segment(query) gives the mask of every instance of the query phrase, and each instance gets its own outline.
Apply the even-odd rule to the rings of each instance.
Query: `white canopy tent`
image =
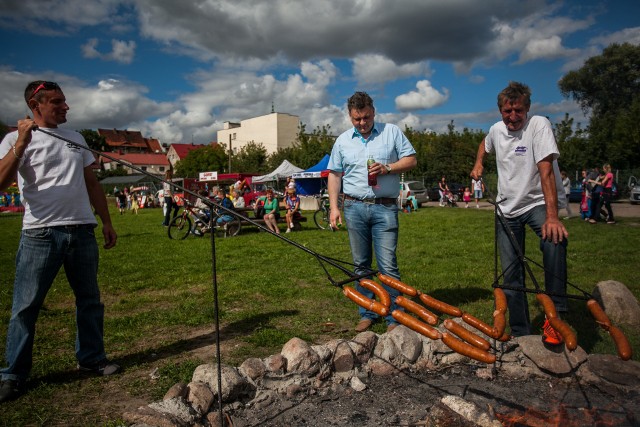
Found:
[[[276,181],[280,179],[285,179],[291,176],[295,173],[303,171],[303,169],[291,164],[288,160],[284,160],[275,170],[268,174],[260,176],[253,177],[252,180],[253,183],[261,183],[265,182]]]

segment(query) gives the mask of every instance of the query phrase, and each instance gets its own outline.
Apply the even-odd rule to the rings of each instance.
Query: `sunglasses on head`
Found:
[[[57,83],[53,82],[49,82],[45,81],[36,87],[29,99],[31,99],[41,90],[51,90],[60,89],[59,85]]]

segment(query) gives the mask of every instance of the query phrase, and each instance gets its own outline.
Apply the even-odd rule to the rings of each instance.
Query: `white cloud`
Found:
[[[112,51],[106,54],[100,53],[97,49],[99,42],[97,38],[91,38],[85,44],[81,46],[83,57],[88,58],[99,58],[108,61],[114,61],[127,64],[131,63],[135,56],[136,42],[132,40],[128,41],[114,40],[116,39],[111,40],[112,47]]]
[[[353,66],[353,74],[360,85],[379,84],[403,78],[416,76],[425,77],[430,77],[432,72],[427,61],[418,62],[399,65],[391,59],[387,58],[380,54],[365,54],[358,55],[352,60]]]
[[[428,80],[417,81],[416,85],[417,91],[412,91],[408,93],[400,95],[395,99],[396,108],[401,111],[415,110],[432,108],[436,106],[441,105],[446,102],[449,96],[449,90],[443,87],[442,94],[435,89]]]

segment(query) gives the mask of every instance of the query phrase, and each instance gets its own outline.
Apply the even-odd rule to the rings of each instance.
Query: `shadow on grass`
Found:
[[[474,287],[461,287],[454,289],[449,288],[443,289],[439,289],[426,293],[430,296],[444,302],[457,307],[459,305],[471,303],[475,301],[480,301],[489,299],[493,299],[493,291],[491,287],[484,288]]]
[[[184,339],[180,339],[164,346],[149,348],[145,350],[112,360],[122,366],[125,370],[129,367],[167,358],[216,344],[215,330]],[[268,326],[274,319],[282,317],[295,316],[299,314],[299,310],[280,310],[276,311],[260,313],[225,325],[220,327],[220,342],[255,333],[256,328]],[[92,374],[82,373],[75,370],[67,370],[53,372],[43,376],[33,378],[27,383],[27,388],[33,388],[42,383],[59,384],[70,383],[85,378],[93,376]]]

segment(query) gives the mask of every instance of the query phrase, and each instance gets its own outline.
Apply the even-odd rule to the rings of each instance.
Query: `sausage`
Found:
[[[376,301],[366,297],[352,287],[345,286],[343,289],[343,293],[351,300],[358,305],[381,316],[387,316],[389,313],[387,307]]]
[[[536,298],[539,303],[542,307],[548,319],[557,317],[557,313],[555,307],[555,305],[552,300],[549,296],[543,293],[536,294]]]
[[[610,320],[598,302],[594,299],[589,299],[586,304],[591,314],[599,325],[607,331],[611,326]]]
[[[442,341],[455,352],[476,360],[489,364],[493,364],[496,360],[496,356],[481,349],[477,348],[458,339],[448,333],[444,332],[442,335]]]
[[[494,288],[493,293],[494,293],[495,307],[496,311],[500,312],[505,313],[507,309],[507,300],[506,295],[503,290],[502,288]]]
[[[394,310],[392,313],[393,318],[400,323],[421,334],[433,340],[436,340],[441,338],[440,332],[434,328],[430,326],[408,314],[400,310]]]
[[[510,340],[511,338],[511,336],[509,334],[505,333],[503,333],[497,340],[501,342],[506,342]]]
[[[360,279],[360,286],[374,293],[378,298],[378,299],[382,305],[388,308],[390,307],[391,301],[390,297],[387,291],[378,283],[368,279]]]
[[[491,336],[497,339],[504,334],[506,326],[506,322],[505,313],[497,310],[494,314],[493,333],[495,334]]]
[[[626,361],[630,359],[632,355],[632,351],[631,346],[627,338],[624,334],[618,327],[611,325],[608,331],[612,338],[616,346],[617,352],[619,356],[622,360]]]
[[[499,338],[501,334],[497,334],[497,331],[491,326],[471,315],[465,312],[462,316],[463,321],[474,328],[478,330],[486,335],[491,337],[495,339]]]
[[[564,339],[566,348],[573,352],[577,347],[577,340],[576,336],[569,326],[563,321],[557,317],[552,317],[547,319],[550,324]]]
[[[442,313],[450,315],[450,316],[459,317],[462,315],[462,311],[458,308],[438,300],[426,294],[421,293],[419,297],[422,302],[429,307]]]
[[[425,308],[421,305],[409,299],[402,296],[398,296],[395,300],[396,304],[417,315],[429,324],[435,326],[438,322],[438,317],[433,313]]]
[[[490,349],[490,343],[486,340],[468,330],[456,322],[450,319],[446,319],[443,323],[445,328],[463,340],[477,348],[487,351]]]
[[[412,297],[416,296],[418,292],[416,289],[408,285],[403,282],[392,277],[378,272],[378,279],[383,283],[399,291],[404,294],[408,295]]]

